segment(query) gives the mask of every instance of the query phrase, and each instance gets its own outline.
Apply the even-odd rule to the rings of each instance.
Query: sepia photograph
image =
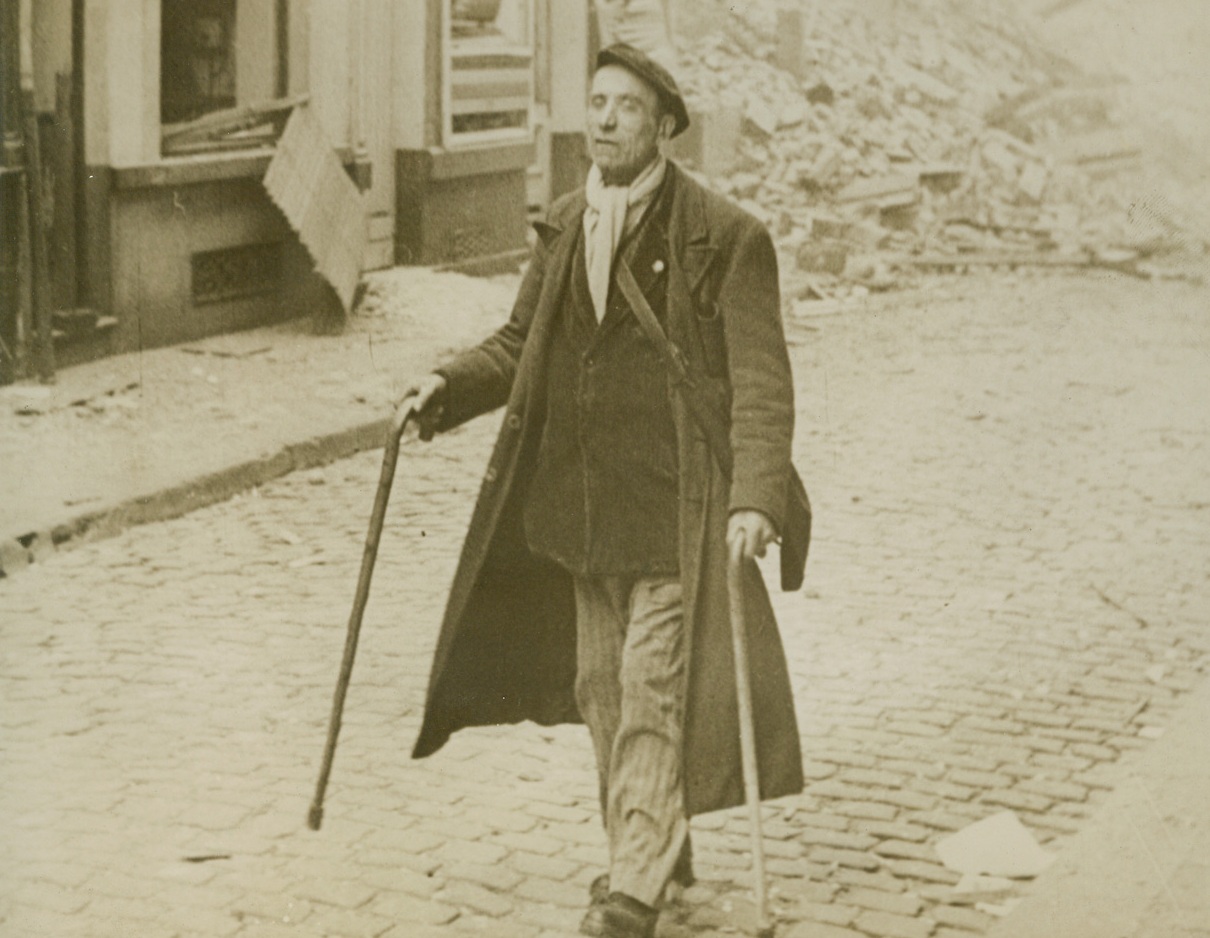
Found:
[[[0,938],[1210,938],[1210,3],[1196,0],[0,0]]]

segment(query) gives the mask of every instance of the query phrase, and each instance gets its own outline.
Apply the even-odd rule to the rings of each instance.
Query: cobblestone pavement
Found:
[[[968,938],[985,930],[1005,903],[962,901],[933,847],[943,835],[1007,808],[1056,851],[1112,787],[1123,758],[1148,745],[1208,667],[1207,568],[1209,336],[1204,292],[1183,284],[1107,279],[954,279],[832,316],[790,322],[800,401],[797,459],[813,495],[818,523],[805,593],[777,596],[807,756],[808,792],[766,806],[769,869],[783,938]],[[321,832],[304,828],[378,467],[376,452],[297,475],[220,506],[55,554],[0,586],[0,842],[0,934],[7,936],[274,936],[550,936],[575,934],[589,883],[605,862],[587,734],[580,727],[519,727],[463,732],[432,759],[410,761],[441,606],[496,421],[488,418],[428,446],[409,445],[402,458]],[[726,933],[751,925],[744,815],[729,811],[693,821],[699,883],[661,919],[661,936]]]

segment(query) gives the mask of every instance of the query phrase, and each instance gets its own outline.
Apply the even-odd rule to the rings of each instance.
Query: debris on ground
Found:
[[[1003,811],[974,823],[939,841],[936,846],[937,854],[948,869],[965,875],[1013,878],[1033,878],[1045,870],[1053,860],[1053,855],[1044,850],[1012,811]]]
[[[991,0],[884,0],[795,7],[772,0],[760,0],[705,19],[716,28],[682,41],[678,75],[696,123],[676,154],[774,230],[782,252],[825,300],[846,299],[855,289],[890,290],[926,271],[987,267],[1090,267],[1149,277],[1149,260],[1196,245],[1175,212],[1138,212],[1120,180],[1143,160],[1139,140],[1118,124],[1116,76],[1087,76],[1048,47],[1025,12]]]

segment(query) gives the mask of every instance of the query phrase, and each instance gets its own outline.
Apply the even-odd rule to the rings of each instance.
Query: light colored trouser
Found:
[[[655,906],[670,876],[689,829],[683,800],[682,743],[686,688],[686,670],[681,588],[679,577],[576,577],[575,586],[578,638],[576,699],[594,743],[600,782],[602,809],[610,850],[610,888]]]

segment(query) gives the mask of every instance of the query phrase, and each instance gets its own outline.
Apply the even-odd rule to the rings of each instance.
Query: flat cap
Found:
[[[608,65],[616,65],[631,71],[654,89],[667,110],[674,118],[673,138],[689,127],[690,120],[685,103],[675,79],[665,68],[642,51],[628,44],[619,42],[600,50],[596,60],[596,70]]]

